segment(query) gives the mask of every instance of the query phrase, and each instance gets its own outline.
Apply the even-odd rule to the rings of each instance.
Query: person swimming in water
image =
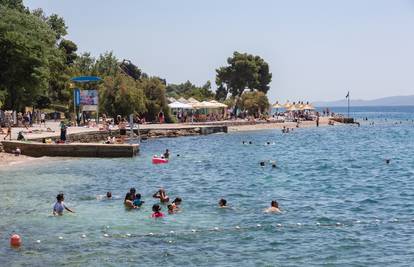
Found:
[[[63,215],[63,211],[66,210],[72,213],[74,213],[74,211],[69,208],[65,205],[63,201],[64,201],[64,195],[63,193],[59,193],[56,198],[57,200],[55,204],[54,203],[53,211],[53,215],[55,216],[59,215],[59,216]]]
[[[265,166],[265,162],[263,161],[261,161],[260,164],[260,166],[264,167]]]
[[[178,198],[175,198],[173,202],[172,203],[172,204],[174,211],[178,211],[180,210],[180,206],[182,202],[182,199],[180,197],[176,197]]]
[[[141,207],[144,202],[145,204],[145,201],[142,201],[141,198],[141,194],[138,193],[138,195],[137,193],[133,202],[134,206],[139,207]]]
[[[175,213],[174,208],[175,207],[171,204],[170,204],[167,206],[168,210],[168,214],[174,214]]]
[[[271,206],[269,208],[265,209],[265,212],[268,213],[279,213],[282,211],[279,208],[278,202],[276,200],[272,200],[274,201],[271,201]]]
[[[161,211],[161,207],[157,204],[154,204],[152,208],[153,213],[151,217],[154,218],[159,218],[164,217],[164,215]]]
[[[219,200],[218,204],[220,208],[228,208],[227,204],[227,200],[223,198]]]
[[[153,198],[157,198],[161,200],[159,201],[162,203],[167,203],[169,202],[169,198],[166,192],[163,188],[160,188],[153,196]]]
[[[133,202],[134,200],[131,193],[129,192],[128,192],[125,197],[124,202],[125,207],[129,209],[135,209],[136,207]]]

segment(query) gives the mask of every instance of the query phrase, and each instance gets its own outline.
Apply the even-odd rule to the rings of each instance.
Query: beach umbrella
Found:
[[[213,105],[217,108],[227,108],[227,105],[219,102],[215,100],[210,100],[212,101],[207,102]]]
[[[185,103],[183,103],[176,101],[174,102],[173,102],[167,105],[171,108],[174,109],[192,109],[192,105]]]
[[[283,108],[288,109],[293,105],[288,101],[283,105]]]
[[[183,103],[188,103],[190,102],[186,99],[182,97],[180,98],[176,101]]]
[[[272,105],[272,107],[278,109],[283,107],[283,105],[282,105],[277,102],[276,103]]]
[[[314,110],[315,108],[310,104],[306,104],[305,106],[304,104],[303,110]]]

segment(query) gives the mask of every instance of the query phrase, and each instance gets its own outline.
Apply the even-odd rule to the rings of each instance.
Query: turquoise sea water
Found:
[[[362,122],[361,127],[345,126],[299,129],[284,135],[278,130],[261,131],[145,141],[142,145],[141,155],[133,159],[68,159],[16,167],[0,170],[0,266],[46,266],[53,265],[82,266],[252,266],[411,266],[414,259],[414,107],[399,108],[361,108],[353,110],[353,117],[368,117],[369,122]],[[150,219],[151,207],[156,202],[151,196],[162,185],[171,197],[179,196],[183,198],[182,212],[159,220]],[[97,201],[95,196],[109,191],[122,198],[130,187],[136,187],[146,202],[141,210],[125,211],[121,200]],[[77,213],[56,217],[50,216],[56,194],[61,191],[65,193],[67,205],[75,209]],[[173,156],[169,165],[151,165],[151,155],[161,152],[169,147]],[[262,213],[273,198],[279,201],[283,213],[278,215]],[[23,237],[23,246],[17,250],[9,247],[8,238],[14,231]],[[260,160],[276,160],[278,168],[259,167]],[[217,209],[217,201],[224,196],[232,209]],[[242,145],[242,140],[253,141],[253,145]],[[391,164],[384,164],[387,158],[391,159]]]

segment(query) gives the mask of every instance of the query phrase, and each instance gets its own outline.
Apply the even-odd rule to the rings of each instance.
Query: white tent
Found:
[[[174,109],[191,109],[193,108],[192,105],[185,103],[183,103],[176,101],[174,102],[173,102],[167,105],[171,108]]]

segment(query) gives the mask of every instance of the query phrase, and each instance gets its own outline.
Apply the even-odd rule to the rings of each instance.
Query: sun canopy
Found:
[[[99,77],[95,76],[78,76],[80,77],[75,77],[71,79],[71,81],[79,83],[97,82],[102,81],[103,80]]]
[[[271,106],[274,108],[278,108],[276,109],[283,108],[283,105],[282,105],[277,102]]]
[[[227,108],[227,105],[219,102],[215,100],[212,100],[207,103],[210,103],[212,105],[213,105],[218,108]]]
[[[180,109],[191,109],[193,108],[192,105],[185,103],[183,103],[176,101],[174,102],[173,102],[167,105],[171,108]]]

